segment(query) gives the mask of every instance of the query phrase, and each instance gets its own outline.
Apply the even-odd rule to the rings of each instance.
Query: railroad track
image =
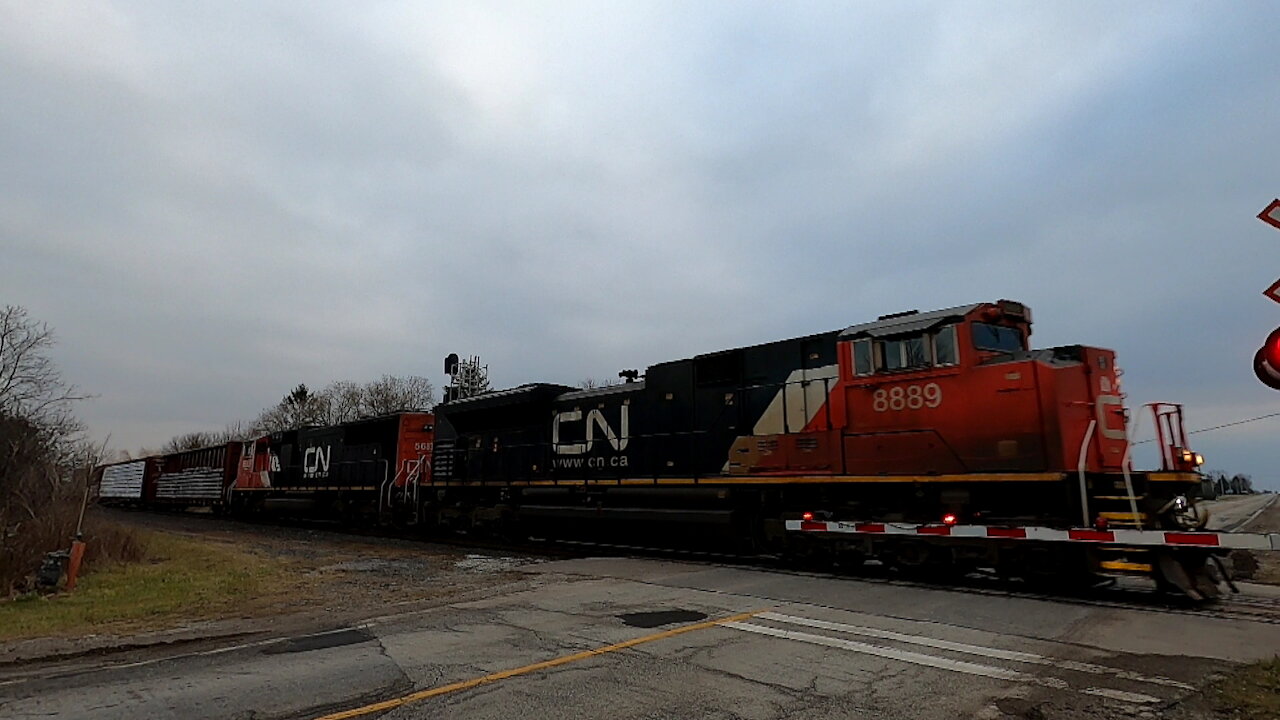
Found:
[[[752,568],[773,573],[946,591],[994,597],[1037,600],[1081,606],[1188,615],[1280,625],[1280,598],[1230,593],[1209,603],[1197,603],[1185,597],[1161,593],[1136,581],[1111,581],[1087,588],[1039,589],[1019,580],[979,572],[937,579],[906,577],[874,560],[856,568],[788,566],[779,556],[710,550],[667,548],[631,544],[536,538],[519,541],[507,541],[468,535],[428,536],[412,531],[381,526],[358,528],[331,521],[295,518],[247,519],[205,514],[164,513],[162,514],[242,524],[248,527],[281,527],[329,532],[340,535],[429,543],[466,551],[530,555],[550,559],[578,558],[592,555],[637,556],[702,564]]]
[[[1280,624],[1280,597],[1266,597],[1229,593],[1212,602],[1198,603],[1185,597],[1160,593],[1155,588],[1138,585],[1142,581],[1104,582],[1095,587],[1073,590],[1041,590],[1028,587],[1024,581],[980,573],[935,580],[902,577],[891,568],[873,561],[859,568],[844,570],[786,567],[776,556],[758,556],[595,543],[561,543],[572,544],[622,555],[639,554],[649,557],[748,567],[779,574],[847,580],[996,597],[1038,600],[1082,606],[1121,609]]]

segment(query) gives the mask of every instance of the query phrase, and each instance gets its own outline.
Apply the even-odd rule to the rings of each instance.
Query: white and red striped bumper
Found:
[[[1048,542],[1078,542],[1135,546],[1192,546],[1260,550],[1280,550],[1280,534],[1264,534],[1138,530],[1057,529],[1044,527],[1013,527],[1001,526],[889,523],[838,521],[821,521],[787,520],[786,530],[798,532],[873,535],[906,535],[988,540],[1026,540]]]

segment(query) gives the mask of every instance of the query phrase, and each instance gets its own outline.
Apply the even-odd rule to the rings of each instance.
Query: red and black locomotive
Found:
[[[1179,433],[1165,467],[1156,472],[1128,472],[1129,446],[1118,370],[1112,351],[1082,346],[1030,350],[1031,312],[1018,302],[1000,301],[927,312],[900,313],[837,331],[703,355],[649,367],[641,380],[588,391],[537,383],[447,403],[437,408],[436,461],[431,480],[447,522],[472,522],[464,511],[475,507],[484,521],[549,526],[560,531],[584,522],[619,530],[628,523],[721,524],[757,540],[776,538],[783,519],[819,507],[831,516],[921,523],[948,517],[964,522],[1185,527],[1199,520],[1186,514],[1200,487],[1195,461]],[[1165,426],[1181,431],[1176,409],[1163,414]]]

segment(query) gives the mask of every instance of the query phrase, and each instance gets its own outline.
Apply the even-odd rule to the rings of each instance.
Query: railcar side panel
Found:
[[[109,465],[102,468],[98,496],[100,500],[111,501],[142,501],[143,495],[144,479],[148,463],[146,459],[141,459],[124,463]]]
[[[241,442],[232,442],[227,444],[176,453],[163,457],[155,482],[154,503],[180,506],[203,505],[218,505],[222,503],[228,486],[234,482],[239,465]]]

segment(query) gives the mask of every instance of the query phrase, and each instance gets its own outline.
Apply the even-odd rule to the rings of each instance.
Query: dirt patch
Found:
[[[44,637],[18,642],[0,643],[0,659],[67,655],[138,645],[137,638],[175,638],[184,643],[204,637],[335,628],[380,615],[447,603],[526,579],[516,568],[542,558],[511,554],[487,554],[412,540],[357,536],[321,528],[284,527],[240,522],[201,514],[158,514],[117,510],[104,512],[110,521],[188,548],[195,545],[201,555],[233,561],[255,579],[251,589],[229,593],[219,601],[110,622],[82,622],[67,631],[39,630],[22,635]],[[188,582],[175,574],[168,584]],[[76,596],[66,596],[69,605],[77,601]]]

